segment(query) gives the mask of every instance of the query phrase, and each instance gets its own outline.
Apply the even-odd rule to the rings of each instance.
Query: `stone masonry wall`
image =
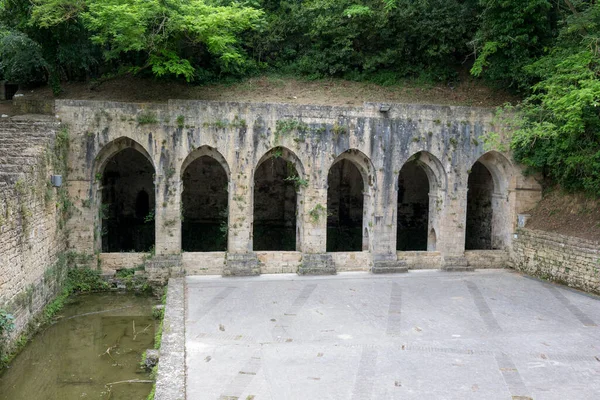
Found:
[[[64,228],[61,201],[58,197],[57,190],[50,185],[50,175],[54,173],[58,160],[54,151],[55,139],[59,126],[53,119],[5,121],[0,122],[0,307],[15,315],[15,329],[11,335],[16,338],[23,330],[33,315],[40,311],[55,294],[62,275],[55,267],[58,256],[66,247],[66,229]]]
[[[512,256],[512,268],[527,274],[552,280],[579,289],[594,293],[600,294],[600,242],[591,241],[544,231],[525,229],[518,229],[517,236],[513,241]]]
[[[320,265],[339,265],[338,260],[356,260],[356,268],[375,270],[380,264],[399,269],[408,265],[408,257],[396,251],[399,172],[408,160],[418,160],[429,180],[429,207],[428,248],[438,252],[439,256],[425,258],[435,260],[438,268],[466,267],[465,246],[466,207],[469,171],[477,160],[488,168],[494,180],[493,207],[493,238],[505,252],[509,246],[516,223],[516,214],[530,209],[541,196],[540,188],[533,178],[525,178],[507,155],[484,149],[482,136],[493,128],[493,110],[479,108],[393,104],[388,112],[380,112],[381,104],[367,103],[362,107],[349,107],[171,100],[166,104],[143,104],[85,101],[59,100],[56,104],[56,113],[62,121],[70,126],[73,137],[71,149],[69,189],[79,211],[71,223],[70,245],[74,250],[90,254],[101,249],[102,223],[98,219],[103,187],[97,179],[115,154],[126,148],[133,148],[153,163],[155,178],[155,247],[157,263],[161,256],[173,261],[177,255],[183,264],[181,221],[182,179],[190,162],[203,155],[209,155],[222,165],[228,176],[227,253],[225,267],[219,257],[198,257],[207,260],[215,258],[215,265],[196,266],[195,270],[232,272],[231,266],[236,265],[247,273],[258,273],[272,256],[259,255],[253,248],[255,174],[258,167],[270,156],[282,158],[293,166],[303,184],[299,185],[296,208],[296,251],[302,254],[301,271],[309,259]],[[327,253],[328,175],[332,167],[341,160],[352,162],[359,170],[363,185],[362,251],[351,254]]]

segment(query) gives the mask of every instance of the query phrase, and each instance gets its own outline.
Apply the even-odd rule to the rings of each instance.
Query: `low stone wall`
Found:
[[[13,108],[16,114],[25,114],[48,115],[55,115],[55,104],[54,100],[42,100],[30,99],[23,97],[14,97],[13,100]]]
[[[517,237],[513,240],[512,263],[513,268],[530,275],[551,280],[579,289],[594,293],[600,294],[600,242],[586,240],[548,232],[526,229],[520,229],[517,233]]]
[[[440,269],[442,266],[442,257],[440,252],[412,251],[402,251],[397,253],[398,260],[406,262],[408,269]]]
[[[465,257],[467,260],[467,265],[472,268],[477,269],[482,269],[505,268],[509,265],[510,261],[508,251],[504,250],[470,250],[465,252]]]
[[[262,251],[256,253],[259,261],[260,269],[261,274],[274,273],[296,273],[299,267],[302,263],[302,253],[293,251]]]
[[[186,275],[222,275],[226,259],[226,252],[208,252],[204,253],[196,252],[184,252],[182,255],[182,265]]]
[[[336,268],[337,272],[358,271],[367,271],[371,270],[373,264],[372,261],[371,254],[365,250],[361,252],[338,252],[330,253],[332,256],[334,264]]]
[[[104,273],[110,273],[120,269],[129,268],[134,268],[143,265],[148,255],[145,253],[99,253],[99,265]]]

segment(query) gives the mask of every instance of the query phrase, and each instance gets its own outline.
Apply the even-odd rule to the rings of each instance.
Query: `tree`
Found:
[[[567,190],[581,191],[600,196],[600,4],[580,2],[572,5],[562,24],[556,44],[543,57],[523,68],[529,77],[538,81],[532,88],[533,92],[518,109],[518,118],[512,122],[516,128],[511,145],[517,160],[534,169],[540,171]]]
[[[523,70],[524,66],[529,64],[544,53],[544,46],[548,46],[552,38],[551,19],[552,5],[549,0],[479,0],[479,5],[482,10],[478,16],[479,25],[475,38],[472,43],[476,56],[476,60],[471,70],[473,76],[482,76],[493,82],[516,89],[528,89],[530,82]]]
[[[36,0],[32,13],[32,21],[39,26],[50,28],[74,19],[80,20],[91,33],[91,41],[101,47],[105,60],[126,60],[129,55],[135,59],[144,56],[141,65],[132,62],[132,71],[138,72],[149,67],[155,76],[159,77],[168,75],[184,77],[188,82],[193,80],[203,54],[210,56],[221,72],[240,73],[252,68],[253,64],[240,45],[241,41],[240,36],[243,32],[257,28],[262,20],[263,12],[254,8],[233,3],[227,6],[221,6],[202,0]]]

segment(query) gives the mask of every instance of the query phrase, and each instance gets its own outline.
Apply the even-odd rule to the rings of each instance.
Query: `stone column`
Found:
[[[440,220],[440,230],[438,240],[438,248],[442,255],[442,269],[449,271],[460,271],[473,270],[467,266],[467,261],[464,253],[465,249],[466,225],[467,188],[459,186],[456,191],[449,192],[445,202]]]
[[[181,253],[181,182],[179,176],[173,173],[173,176],[162,175],[157,177],[155,184],[156,195],[155,214],[155,245],[156,255],[177,255]]]
[[[181,256],[181,183],[179,175],[172,173],[165,175],[157,175],[155,182],[155,255],[150,259],[146,263],[145,269],[148,274],[151,281],[165,283],[170,277],[183,275]]]
[[[377,194],[377,202],[375,216],[368,220],[373,225],[371,229],[371,247],[373,262],[372,272],[375,274],[382,273],[398,273],[407,272],[408,268],[406,262],[398,259],[396,248],[397,228],[397,203],[398,189],[396,184],[393,189],[385,190],[379,190]],[[387,173],[392,173],[392,171],[387,171]],[[392,182],[397,180],[393,179]]]
[[[232,173],[231,181],[229,185],[228,246],[228,251],[226,263],[223,273],[224,276],[243,276],[256,275],[260,274],[260,269],[258,265],[258,259],[252,248],[253,220],[253,183],[249,174],[243,173]]]
[[[326,252],[327,216],[327,186],[320,185],[306,187],[303,198],[304,202],[298,210],[301,215],[303,226],[302,239],[302,249],[303,253],[301,266],[299,268],[298,273],[302,275],[318,275],[335,274],[336,272],[332,256]]]

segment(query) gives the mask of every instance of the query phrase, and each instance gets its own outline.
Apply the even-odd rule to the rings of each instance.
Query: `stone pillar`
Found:
[[[156,194],[155,215],[155,245],[156,255],[173,255],[181,253],[181,182],[178,175],[168,176],[163,175],[156,178],[155,185]]]
[[[375,274],[384,273],[400,273],[407,272],[408,268],[406,262],[398,259],[396,248],[397,228],[397,199],[398,193],[397,185],[395,185],[395,190],[379,191],[377,200],[376,215],[370,220],[373,226],[371,230],[371,247],[373,262],[372,272]],[[389,170],[388,173],[393,173]]]
[[[258,265],[258,259],[252,248],[253,218],[253,182],[251,182],[249,174],[243,174],[233,174],[229,187],[228,253],[223,273],[224,276],[247,276],[260,274],[260,269]]]
[[[465,249],[466,219],[467,191],[465,187],[460,187],[456,190],[448,193],[440,221],[440,232],[438,240],[438,246],[442,256],[442,269],[449,271],[465,271],[472,270],[467,264],[467,260],[464,253]]]
[[[335,274],[336,272],[332,256],[326,252],[327,216],[327,187],[314,187],[310,186],[305,189],[303,205],[297,209],[303,222],[302,243],[301,247],[303,252],[302,263],[298,270],[298,274],[303,275],[318,275]]]

